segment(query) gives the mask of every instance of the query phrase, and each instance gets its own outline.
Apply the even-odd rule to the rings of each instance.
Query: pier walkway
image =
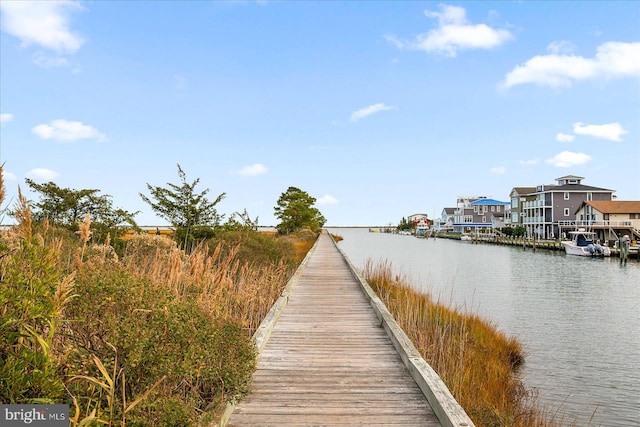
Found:
[[[389,315],[375,310],[380,301],[363,290],[362,281],[328,234],[323,232],[272,311],[254,337],[260,354],[250,394],[229,411],[227,426],[327,426],[331,425],[424,426],[473,426],[464,412],[456,403],[431,369],[424,370],[424,361],[408,365],[416,357],[414,348],[399,352],[396,347],[401,343],[388,334]]]

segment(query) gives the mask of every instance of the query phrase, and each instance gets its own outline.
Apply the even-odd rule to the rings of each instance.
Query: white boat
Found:
[[[462,235],[460,239],[462,241],[468,242],[472,242],[473,240],[474,239],[470,236],[466,235]]]
[[[562,241],[563,245],[567,254],[572,255],[598,257],[610,256],[611,252],[609,247],[600,245],[598,242],[594,241],[595,236],[594,232],[587,231],[584,229],[577,229],[579,230],[569,232],[572,240]]]

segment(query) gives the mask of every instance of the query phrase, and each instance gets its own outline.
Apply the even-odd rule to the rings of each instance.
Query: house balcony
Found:
[[[525,209],[542,208],[547,207],[551,207],[551,205],[547,205],[545,201],[543,200],[538,200],[534,201],[528,201],[523,203],[523,208]]]
[[[528,216],[523,218],[523,224],[542,224],[547,222],[549,221],[545,221],[545,217],[543,216]]]
[[[569,227],[584,228],[629,228],[633,227],[633,222],[631,221],[620,220],[616,221],[606,220],[574,220],[572,221],[558,221],[558,225],[565,228]]]

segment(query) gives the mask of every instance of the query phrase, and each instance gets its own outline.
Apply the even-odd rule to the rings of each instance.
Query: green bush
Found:
[[[247,230],[240,231],[230,231],[218,232],[215,238],[210,239],[207,243],[212,252],[219,243],[223,243],[223,254],[227,253],[232,248],[239,245],[238,251],[236,257],[240,264],[248,263],[255,267],[264,267],[276,265],[282,260],[292,267],[298,266],[295,257],[295,248],[292,243],[284,239],[265,233]]]
[[[149,390],[160,380],[160,385],[127,415],[127,425],[156,425],[187,425],[195,423],[200,412],[210,405],[216,406],[225,399],[247,393],[256,358],[254,347],[238,326],[211,317],[191,298],[175,298],[165,289],[132,276],[115,263],[98,264],[81,267],[76,280],[76,297],[68,308],[68,316],[73,319],[66,336],[69,348],[75,349],[69,357],[67,364],[71,372],[80,372],[91,378],[98,378],[101,374],[92,359],[93,354],[103,363],[107,371],[120,373],[116,381],[118,390],[125,388],[129,403]],[[105,397],[91,392],[91,381],[72,381],[70,393],[86,398],[79,406],[94,405],[97,398],[103,398],[104,418],[121,419],[124,403],[116,392],[118,403],[107,414]]]
[[[61,305],[61,295],[55,294],[64,278],[56,268],[57,254],[44,246],[37,239],[30,238],[19,238],[11,242],[0,239],[0,250],[2,254],[0,285],[0,403],[56,402],[64,396],[64,386],[58,375],[56,361],[50,351]]]

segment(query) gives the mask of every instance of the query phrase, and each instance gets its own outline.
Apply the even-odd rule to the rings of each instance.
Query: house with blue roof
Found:
[[[454,212],[453,231],[460,233],[474,233],[480,229],[502,228],[505,222],[505,217],[508,213],[511,203],[500,201],[483,196],[479,197],[459,197],[456,210]]]

